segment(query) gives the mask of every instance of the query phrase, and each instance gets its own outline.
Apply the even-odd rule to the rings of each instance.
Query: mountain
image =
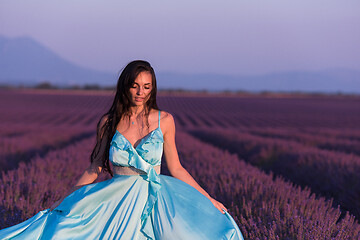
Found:
[[[92,70],[74,64],[62,58],[52,51],[29,37],[7,38],[0,35],[0,83],[32,85],[44,81],[46,81],[59,86],[63,86],[75,84],[79,85],[88,84],[95,84],[107,86],[113,85],[116,80],[116,75],[111,73]]]
[[[196,90],[219,91],[229,90],[230,91],[249,91],[253,92],[266,91],[289,91],[312,92],[337,93],[339,92],[360,94],[360,71],[348,69],[332,69],[321,71],[294,71],[280,72],[268,74],[247,76],[232,76],[220,74],[208,74],[204,73],[196,74],[188,74],[169,72],[157,72],[158,86],[159,89],[173,89]],[[117,77],[115,73],[97,71],[78,66],[60,57],[55,53],[29,37],[7,38],[0,35],[0,83],[15,84],[32,85],[46,81],[61,87],[72,85],[96,84],[100,86],[116,86]]]

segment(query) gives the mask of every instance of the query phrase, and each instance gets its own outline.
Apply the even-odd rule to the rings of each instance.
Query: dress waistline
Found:
[[[113,173],[119,175],[146,175],[146,172],[143,171],[138,169],[131,166],[130,167],[122,166],[113,166]],[[161,165],[156,165],[155,167],[154,165],[154,169],[158,175],[159,173],[160,175],[160,171]]]

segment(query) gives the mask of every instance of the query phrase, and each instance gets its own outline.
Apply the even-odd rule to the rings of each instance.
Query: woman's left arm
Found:
[[[176,178],[183,181],[196,189],[205,196],[210,199],[210,200],[214,205],[220,212],[224,213],[222,209],[227,210],[222,203],[219,202],[210,196],[194,179],[182,165],[181,165],[176,147],[175,140],[175,123],[173,117],[170,113],[167,113],[167,116],[163,118],[162,124],[163,128],[164,135],[164,153],[168,169],[171,175]]]

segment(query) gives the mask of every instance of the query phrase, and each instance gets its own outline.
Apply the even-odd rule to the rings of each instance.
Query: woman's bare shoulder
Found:
[[[165,111],[161,111],[160,114],[160,119],[161,123],[169,123],[174,122],[174,119],[171,113]]]
[[[171,132],[174,131],[175,125],[174,119],[172,114],[168,112],[164,111],[161,111],[160,116],[160,123],[163,133],[166,134],[167,132]]]

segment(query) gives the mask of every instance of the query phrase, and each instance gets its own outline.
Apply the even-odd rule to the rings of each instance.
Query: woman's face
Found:
[[[150,94],[153,86],[152,85],[152,77],[151,73],[145,71],[140,73],[139,73],[133,84],[130,88],[129,90],[132,103],[132,105],[144,105],[148,100],[150,98]]]

